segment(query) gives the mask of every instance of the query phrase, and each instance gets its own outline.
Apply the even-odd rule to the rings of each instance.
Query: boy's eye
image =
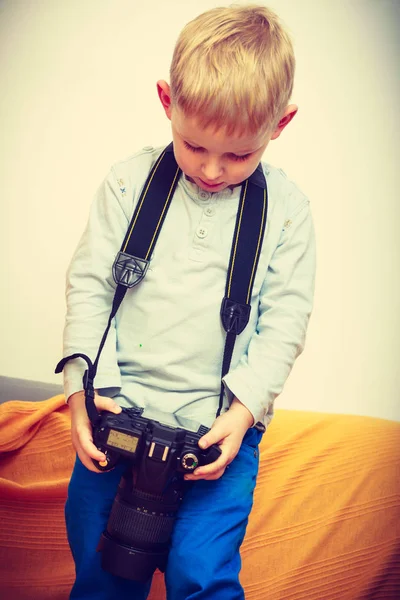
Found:
[[[237,161],[243,161],[248,159],[251,155],[252,154],[248,154],[241,156],[240,156],[233,154],[229,154],[229,156],[232,160]],[[200,152],[204,149],[198,147],[194,147],[189,144],[185,141],[184,142],[184,146],[189,150],[195,153]]]
[[[248,154],[241,156],[236,155],[232,154],[231,156],[233,160],[238,161],[243,161],[248,159],[248,158],[252,155]]]
[[[194,152],[199,152],[203,149],[202,148],[194,147],[189,144],[185,141],[184,140],[184,144],[186,148]]]

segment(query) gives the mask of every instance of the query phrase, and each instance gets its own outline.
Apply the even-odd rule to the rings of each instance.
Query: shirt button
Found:
[[[204,200],[208,199],[210,198],[210,194],[204,191],[201,191],[199,194],[200,198]]]
[[[215,214],[215,209],[212,207],[207,207],[204,212],[205,212],[206,215],[211,217],[212,216]]]
[[[200,238],[202,239],[206,237],[208,233],[208,231],[207,229],[203,227],[199,227],[196,232],[196,235]]]
[[[153,150],[154,148],[151,146],[145,146],[144,148],[143,146],[143,151],[149,152]]]

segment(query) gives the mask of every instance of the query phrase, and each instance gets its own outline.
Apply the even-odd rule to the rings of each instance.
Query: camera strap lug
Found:
[[[117,255],[113,265],[113,276],[115,282],[128,288],[131,288],[140,283],[145,276],[149,265],[149,261],[129,254],[121,251]]]
[[[79,358],[83,359],[87,364],[88,368],[85,370],[83,378],[83,386],[85,393],[85,404],[88,415],[92,425],[96,426],[100,419],[99,413],[97,411],[94,402],[94,384],[95,370],[90,358],[86,354],[80,353],[76,353],[62,359],[57,365],[55,370],[56,374],[62,372],[65,364],[71,360]]]

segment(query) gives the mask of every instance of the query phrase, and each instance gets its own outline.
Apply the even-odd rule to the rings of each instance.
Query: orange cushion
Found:
[[[243,566],[241,576],[248,600],[351,600],[373,598],[400,598],[400,516],[399,467],[400,423],[365,417],[278,410],[261,444],[261,460],[254,505],[242,551]],[[66,538],[63,510],[67,487],[74,460],[74,452],[70,442],[70,419],[63,395],[40,402],[9,401],[0,407],[0,590],[5,597],[14,600],[67,600],[73,580],[73,565]],[[163,577],[156,572],[149,600],[163,600],[165,596]]]

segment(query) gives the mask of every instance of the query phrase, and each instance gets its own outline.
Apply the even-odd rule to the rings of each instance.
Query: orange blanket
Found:
[[[373,418],[279,410],[261,445],[261,463],[253,510],[242,550],[243,566],[241,578],[248,600],[325,600],[390,599],[400,598],[400,519],[399,468],[400,424]],[[67,544],[63,516],[63,507],[74,457],[70,441],[68,409],[62,395],[42,402],[9,402],[0,406],[0,596],[8,600],[66,600],[73,580],[73,565]],[[157,572],[149,600],[161,600],[165,598],[162,576]]]

